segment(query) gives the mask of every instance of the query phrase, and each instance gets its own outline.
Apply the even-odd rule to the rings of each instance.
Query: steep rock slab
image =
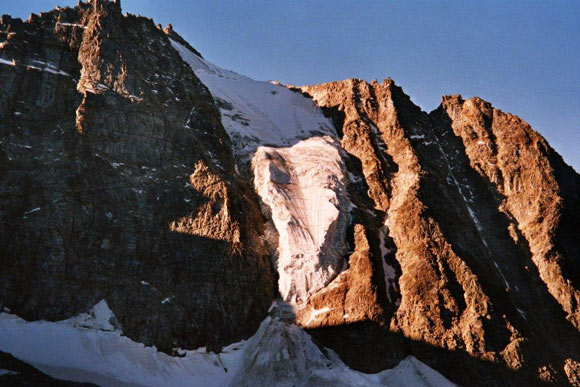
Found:
[[[455,136],[460,137],[472,168],[487,179],[499,204],[499,208],[510,220],[510,236],[519,243],[527,242],[534,262],[542,279],[552,295],[561,305],[569,320],[576,328],[580,329],[580,223],[578,216],[580,209],[580,176],[561,159],[544,138],[518,117],[502,112],[479,98],[464,100],[459,96],[444,97],[441,108],[432,114],[451,127]]]
[[[368,321],[379,323],[385,320],[384,299],[381,295],[385,291],[376,275],[381,270],[375,266],[374,257],[369,239],[373,236],[363,224],[355,224],[353,229],[354,250],[348,257],[348,268],[343,271],[327,286],[310,296],[306,308],[296,311],[296,321],[300,326],[311,329],[316,328],[338,326]]]
[[[174,50],[167,36],[148,19],[122,14],[118,5],[107,1],[95,1],[32,16],[27,22],[3,17],[0,29],[0,76],[3,85],[0,96],[0,304],[27,319],[60,320],[79,313],[105,297],[127,336],[170,353],[174,347],[191,348],[206,345],[216,348],[253,334],[275,295],[275,282],[267,251],[259,237],[264,221],[251,188],[236,176],[231,146],[209,92]]]
[[[460,305],[464,305],[463,294],[453,294],[453,286],[458,286],[455,273],[449,268],[450,260],[459,261],[441,236],[441,232],[433,222],[424,217],[424,206],[418,197],[421,169],[416,155],[405,132],[392,93],[394,86],[390,80],[382,84],[369,84],[361,81],[351,80],[302,89],[314,97],[321,106],[337,109],[345,113],[342,130],[345,150],[354,155],[363,155],[361,162],[369,191],[369,195],[373,200],[376,208],[387,212],[386,218],[390,233],[396,247],[396,255],[402,274],[398,281],[400,292],[399,306],[393,305],[397,311],[392,323],[394,331],[402,330],[403,335],[417,341],[423,341],[433,344],[445,342],[452,348],[458,344],[454,342],[462,337],[457,334],[459,321],[455,319],[453,328],[447,314],[462,312]],[[464,264],[454,270],[461,273],[472,286],[473,290],[471,310],[476,310],[476,319],[487,313],[487,300],[469,269]],[[467,330],[467,340],[477,344],[477,339],[471,337],[471,330]],[[430,229],[440,237],[436,238],[427,233]],[[451,272],[451,276],[440,273]]]

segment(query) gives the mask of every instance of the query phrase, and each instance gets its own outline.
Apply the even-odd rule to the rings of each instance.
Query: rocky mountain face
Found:
[[[437,110],[426,114],[391,80],[367,82],[355,79],[301,87],[256,81],[211,64],[170,27],[155,26],[151,19],[121,13],[120,1],[93,0],[30,17],[26,22],[3,15],[0,26],[0,311],[0,349],[57,378],[108,385],[274,384],[321,385],[499,385],[580,384],[580,177],[527,123],[476,97],[446,96]],[[50,378],[20,365],[19,371],[48,384]],[[44,356],[50,343],[62,342],[60,356]],[[101,354],[125,359],[122,366]]]
[[[576,317],[577,283],[578,251],[578,231],[579,177],[543,139],[518,117],[504,113],[477,97],[465,101],[459,96],[443,97],[441,106],[431,114],[423,113],[391,79],[382,83],[349,80],[300,88],[303,92],[311,95],[342,128],[342,147],[361,161],[363,173],[375,208],[385,212],[385,264],[393,266],[396,286],[392,287],[396,299],[389,299],[394,315],[383,321],[390,331],[412,340],[411,347],[426,344],[448,350],[425,355],[436,361],[448,356],[450,364],[460,351],[491,364],[464,365],[473,370],[481,367],[481,375],[491,383],[509,382],[495,370],[483,371],[492,364],[502,364],[529,381],[536,377],[544,381],[577,383],[579,335]],[[461,383],[472,384],[464,368],[455,361],[448,375]],[[323,343],[332,348],[342,330],[320,332]],[[356,361],[365,357],[353,353],[358,344],[356,339],[353,349],[341,342],[337,350]],[[375,328],[371,341],[379,341],[387,335]],[[359,335],[369,335],[364,329]]]
[[[209,92],[171,46],[167,35],[148,19],[122,14],[118,4],[99,1],[31,16],[26,22],[4,16],[1,23],[0,110],[0,215],[0,297],[2,306],[29,320],[60,320],[87,310],[103,298],[109,302],[126,336],[168,352],[178,347],[218,346],[242,339],[257,329],[275,295],[274,278],[269,255],[259,237],[264,220],[251,187],[235,173],[231,145]]]

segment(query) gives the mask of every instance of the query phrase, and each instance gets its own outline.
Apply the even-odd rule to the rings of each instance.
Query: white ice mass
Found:
[[[253,159],[254,184],[263,202],[268,206],[272,219],[279,234],[278,256],[279,290],[283,300],[299,306],[312,294],[329,284],[342,269],[345,264],[343,257],[345,250],[345,235],[349,220],[348,210],[350,203],[346,190],[346,170],[341,155],[339,142],[330,137],[314,137],[287,148],[259,147]]]

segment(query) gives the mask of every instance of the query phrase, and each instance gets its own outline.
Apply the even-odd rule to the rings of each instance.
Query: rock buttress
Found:
[[[311,96],[339,126],[343,148],[360,163],[361,173],[376,214],[385,225],[368,224],[369,232],[379,236],[383,261],[384,287],[388,293],[383,322],[375,325],[363,320],[355,327],[323,327],[311,332],[327,346],[334,347],[350,365],[365,371],[377,370],[396,361],[403,354],[412,353],[460,384],[507,384],[574,381],[577,376],[580,337],[573,325],[576,295],[574,286],[577,245],[573,234],[553,226],[538,239],[552,237],[552,244],[561,246],[559,255],[554,251],[552,261],[560,263],[544,270],[533,241],[527,242],[526,233],[536,235],[542,232],[521,230],[521,222],[508,206],[520,207],[522,214],[542,219],[562,218],[565,224],[576,224],[570,214],[577,213],[578,177],[523,121],[494,110],[497,120],[485,119],[477,108],[468,118],[461,110],[461,103],[445,99],[441,108],[430,114],[422,112],[391,79],[381,83],[352,80],[302,87],[301,91]],[[516,145],[506,139],[501,146],[485,146],[516,154],[512,160],[535,171],[510,175],[520,189],[535,197],[532,186],[544,175],[545,191],[552,200],[535,201],[537,210],[532,216],[521,203],[505,197],[495,182],[504,178],[492,157],[478,159],[464,143],[477,144],[476,128],[486,137],[494,129],[507,134],[514,130],[502,123],[499,117],[518,127],[521,137],[532,136]],[[557,175],[566,174],[565,189],[558,190],[554,181]],[[517,156],[517,152],[530,153],[536,158],[532,164]],[[554,299],[552,288],[568,290]],[[518,180],[529,174],[537,177],[524,182]],[[543,258],[551,246],[539,241],[544,249]],[[492,141],[500,141],[501,134],[495,134]],[[340,340],[345,334],[353,340]],[[545,279],[551,276],[555,284]]]

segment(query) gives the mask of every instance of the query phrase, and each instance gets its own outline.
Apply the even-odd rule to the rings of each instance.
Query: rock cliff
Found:
[[[353,80],[303,87],[301,91],[312,96],[324,110],[340,124],[344,149],[361,160],[363,174],[376,210],[384,211],[385,232],[391,243],[385,244],[383,259],[388,266],[393,258],[399,263],[391,271],[397,284],[386,309],[396,311],[384,323],[389,331],[417,343],[425,343],[453,353],[462,352],[491,364],[503,364],[529,380],[536,378],[551,382],[577,381],[579,337],[577,322],[577,275],[573,268],[577,267],[578,221],[578,176],[545,141],[522,120],[499,110],[476,97],[465,101],[459,96],[443,97],[441,106],[430,114],[421,111],[391,79],[381,83]],[[465,370],[456,365],[443,373],[463,384],[471,384]],[[493,384],[510,383],[490,370],[486,376]],[[339,341],[335,335],[322,331],[325,346]],[[338,346],[356,361],[355,349]],[[446,355],[433,351],[434,361]],[[367,369],[368,363],[363,360],[358,366]]]
[[[260,238],[263,219],[252,187],[235,173],[230,140],[222,126],[219,113],[207,89],[173,49],[166,34],[149,19],[122,14],[118,5],[101,0],[31,16],[27,21],[2,17],[0,81],[0,217],[0,305],[27,319],[59,320],[85,311],[105,297],[128,337],[169,352],[178,347],[220,346],[247,337],[255,331],[275,296],[275,279],[268,254]]]

